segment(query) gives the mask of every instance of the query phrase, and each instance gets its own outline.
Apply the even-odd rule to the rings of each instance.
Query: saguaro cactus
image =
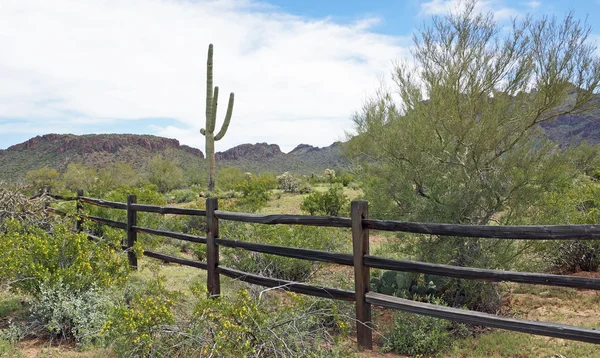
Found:
[[[208,188],[210,192],[214,191],[216,171],[214,142],[222,139],[226,132],[230,123],[234,102],[234,92],[230,93],[229,100],[224,122],[219,132],[215,136],[214,132],[216,123],[216,119],[219,88],[215,85],[213,93],[213,46],[211,43],[208,48],[206,99],[206,128],[201,128],[200,133],[206,137],[206,143],[205,147],[206,157],[209,161]]]

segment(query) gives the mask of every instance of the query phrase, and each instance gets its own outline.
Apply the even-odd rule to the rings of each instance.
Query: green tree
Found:
[[[240,201],[240,207],[251,212],[256,212],[265,206],[268,201],[270,191],[277,186],[277,182],[275,178],[267,174],[262,174],[257,176],[250,176],[234,185],[233,189],[242,193],[242,197]]]
[[[119,162],[114,165],[106,168],[99,169],[97,174],[96,189],[97,193],[100,195],[123,186],[135,186],[139,183],[139,179],[138,175],[130,163]]]
[[[56,191],[62,189],[62,183],[60,180],[60,175],[57,170],[52,168],[45,167],[36,170],[32,170],[27,172],[25,178],[25,182],[30,185],[30,190],[29,194],[37,194],[47,186],[52,191]]]
[[[365,196],[372,204],[371,215],[406,220],[484,225],[493,221],[503,224],[519,222],[544,194],[569,178],[572,173],[566,153],[542,137],[538,124],[566,114],[586,112],[598,104],[593,99],[600,80],[600,63],[595,54],[595,47],[586,40],[591,29],[568,14],[562,22],[550,17],[534,20],[528,17],[513,22],[511,31],[503,31],[490,14],[475,13],[475,1],[469,1],[460,13],[434,18],[432,24],[414,36],[413,64],[398,62],[393,75],[400,102],[388,91],[383,89],[354,117],[357,134],[347,146],[347,153],[361,164],[365,187]],[[509,268],[519,243],[502,243],[491,240],[436,238],[423,239],[415,248],[420,259],[469,266]],[[479,306],[480,301],[472,303],[472,308],[493,309]]]
[[[165,193],[171,190],[183,187],[185,183],[185,178],[182,169],[172,162],[164,159],[160,156],[156,156],[148,162],[149,170],[149,181],[158,187],[159,192]]]
[[[95,169],[87,167],[81,163],[70,163],[65,171],[62,176],[63,181],[67,189],[74,191],[79,189],[83,189],[87,191],[91,191],[95,187],[97,178],[97,173]]]
[[[219,179],[218,188],[222,190],[230,190],[237,184],[242,181],[246,179],[246,174],[241,169],[234,167],[226,167],[219,169],[218,174]]]

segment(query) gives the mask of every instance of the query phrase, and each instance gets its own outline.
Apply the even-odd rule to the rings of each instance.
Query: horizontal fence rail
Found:
[[[347,218],[326,216],[287,215],[282,215],[268,214],[270,215],[244,213],[221,211],[215,211],[215,216],[220,219],[241,222],[263,224],[290,224],[325,227],[342,227],[351,228],[351,219]]]
[[[397,260],[367,255],[364,256],[365,265],[374,268],[389,270],[420,273],[437,275],[449,277],[496,282],[501,282],[506,281],[520,283],[567,287],[600,290],[600,279],[548,274],[529,273],[475,268],[411,261]]]
[[[466,225],[444,224],[416,223],[395,221],[379,220],[363,220],[364,227],[368,229],[387,231],[416,233],[433,235],[508,239],[539,240],[600,240],[600,225],[574,225],[502,226]]]
[[[475,311],[471,311],[415,301],[377,293],[370,292],[365,296],[368,303],[418,314],[424,315],[472,324],[504,329],[521,332],[540,335],[567,339],[592,343],[600,343],[600,331],[598,330],[547,322],[543,322],[527,320],[522,320],[494,315]]]
[[[97,206],[116,209],[127,210],[127,204],[118,202],[107,201],[99,199],[91,198],[82,196],[78,198],[82,202]]]
[[[352,266],[353,264],[353,260],[352,255],[349,254],[333,253],[315,250],[303,249],[255,243],[251,242],[222,239],[216,239],[215,241],[219,246],[234,248],[240,248],[249,251],[264,253],[293,258],[331,263],[335,263],[343,265]]]
[[[241,281],[266,287],[275,288],[308,295],[313,296],[338,300],[353,301],[355,300],[355,295],[353,291],[343,290],[332,288],[314,286],[285,280],[270,278],[220,266],[218,269],[219,272],[227,276]]]
[[[139,204],[132,204],[130,209],[140,212],[147,212],[163,214],[189,215],[206,216],[206,210],[192,209],[171,207],[155,206],[151,205]]]
[[[173,256],[148,250],[142,251],[146,257],[206,270],[209,293],[213,296],[221,295],[219,274],[252,284],[318,297],[356,302],[357,342],[361,347],[372,349],[371,305],[375,305],[455,321],[540,335],[600,344],[600,330],[584,328],[556,323],[525,320],[420,302],[377,293],[370,290],[369,268],[437,275],[447,277],[496,282],[510,282],[600,290],[600,279],[546,274],[483,269],[386,258],[369,255],[369,230],[377,230],[446,236],[484,238],[535,240],[600,240],[600,225],[501,226],[486,226],[418,223],[384,220],[373,220],[367,218],[368,202],[352,202],[352,218],[302,215],[266,215],[221,211],[215,198],[207,198],[206,210],[169,207],[141,204],[137,204],[135,196],[129,195],[127,203],[113,202],[84,196],[80,190],[77,197],[66,197],[45,192],[37,196],[46,195],[54,199],[70,201],[77,200],[76,215],[71,215],[49,207],[48,209],[59,215],[76,217],[78,231],[83,219],[125,230],[128,236],[121,246],[128,254],[131,267],[138,267],[134,248],[138,232],[207,245],[207,261],[203,262]],[[225,267],[219,264],[219,246],[298,259],[331,263],[354,267],[355,291],[318,286],[261,276]],[[247,223],[301,225],[325,227],[351,228],[353,240],[353,254],[346,254],[233,240],[219,237],[219,219]],[[201,236],[137,226],[137,212],[207,217],[207,236]],[[127,223],[84,214],[82,203],[127,211]],[[89,239],[97,241],[103,239],[91,233],[86,233]]]
[[[205,237],[187,234],[173,232],[161,230],[151,229],[137,226],[133,226],[132,229],[139,233],[145,233],[149,234],[177,239],[185,241],[206,244],[207,241]]]

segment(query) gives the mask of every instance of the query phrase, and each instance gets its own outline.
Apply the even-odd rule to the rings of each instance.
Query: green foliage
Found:
[[[215,153],[214,142],[222,139],[226,132],[230,123],[234,102],[234,92],[230,93],[228,105],[224,121],[220,130],[215,136],[214,132],[216,124],[216,119],[218,99],[219,90],[218,86],[213,87],[213,46],[211,43],[208,50],[206,94],[206,127],[201,129],[200,133],[206,137],[206,157],[209,162],[208,191],[214,192],[216,171],[215,158]]]
[[[99,288],[106,287],[122,281],[128,275],[127,256],[116,253],[114,249],[121,242],[105,240],[94,242],[90,241],[84,233],[72,233],[66,225],[54,225],[51,234],[37,227],[26,227],[16,220],[10,220],[6,226],[6,231],[0,234],[0,250],[5,254],[4,258],[0,263],[0,279],[5,282],[10,282],[13,287],[28,293],[36,294],[40,292],[41,284],[46,283],[52,284],[61,282],[75,290],[86,290],[94,286]]]
[[[195,201],[198,197],[198,192],[190,189],[179,189],[177,190],[173,190],[166,194],[169,203],[186,203]]]
[[[79,346],[87,346],[101,343],[103,338],[100,333],[103,326],[107,321],[109,311],[112,306],[110,300],[102,294],[100,290],[93,286],[86,290],[75,290],[59,281],[51,285],[43,284],[38,294],[31,302],[30,310],[32,318],[36,325],[41,325],[44,331],[53,338],[74,339]]]
[[[409,221],[485,225],[495,222],[502,224],[521,223],[543,196],[577,175],[568,153],[542,138],[538,125],[561,115],[584,112],[597,107],[591,100],[600,80],[600,63],[592,46],[586,40],[590,28],[569,16],[561,23],[554,19],[515,21],[511,31],[501,31],[490,15],[476,14],[474,2],[469,0],[461,13],[434,18],[433,23],[415,36],[414,66],[401,62],[395,69],[394,77],[401,102],[395,102],[391,93],[383,90],[355,116],[357,134],[348,144],[347,153],[359,163],[366,198],[371,205],[370,217]],[[532,247],[517,241],[506,243],[496,240],[427,237],[415,241],[414,252],[418,260],[463,266],[511,269],[524,252],[531,254]],[[491,284],[471,285],[465,291],[461,282],[453,291],[471,301],[470,306],[492,310],[500,298]],[[561,39],[549,47],[549,39]]]
[[[242,196],[239,204],[242,209],[252,212],[256,212],[266,205],[269,198],[269,194],[270,190],[275,189],[276,183],[273,177],[265,174],[258,175],[260,176],[249,177],[233,186],[233,189],[242,193]]]
[[[149,174],[149,181],[158,187],[159,192],[165,193],[174,189],[178,189],[184,186],[186,182],[184,177],[183,170],[176,165],[174,163],[159,156],[155,156],[148,164]]]
[[[325,251],[337,251],[342,250],[345,236],[339,229],[302,226],[248,225],[237,223],[226,223],[222,229],[222,236],[229,239],[262,243],[271,245],[293,247]],[[223,249],[223,265],[247,272],[256,273],[277,278],[295,281],[305,281],[312,275],[319,266],[315,263],[308,261],[246,251]]]
[[[340,184],[345,187],[348,187],[353,180],[354,180],[354,176],[348,172],[341,172],[343,173],[338,173],[338,175],[333,178],[332,183],[335,183]]]
[[[466,336],[469,332],[466,326],[446,320],[405,312],[395,312],[393,315],[393,323],[392,327],[385,335],[385,343],[383,347],[384,351],[392,351],[398,354],[416,356],[433,356],[448,350],[452,345],[456,338]]]
[[[240,169],[236,167],[225,167],[218,170],[218,175],[219,181],[217,187],[221,190],[226,191],[231,190],[237,185],[241,182],[246,179],[246,173]]]
[[[66,171],[62,174],[62,179],[66,188],[74,192],[75,192],[79,189],[83,189],[89,191],[95,187],[97,178],[97,174],[95,169],[86,167],[83,163],[70,163],[67,167]]]
[[[123,162],[119,162],[114,165],[104,168],[98,169],[94,190],[94,195],[101,196],[110,191],[125,186],[137,186],[139,182],[139,175],[133,168],[131,164]]]
[[[49,187],[50,191],[57,191],[62,188],[62,184],[60,181],[60,175],[56,169],[52,169],[47,167],[45,167],[35,170],[28,171],[25,176],[25,182],[30,185],[30,194],[35,195],[42,191],[45,187]]]
[[[314,192],[306,196],[301,205],[301,209],[311,215],[320,215],[331,216],[348,215],[348,198],[344,195],[342,186],[335,185],[329,188],[327,192],[323,193],[319,192]]]
[[[582,175],[577,180],[567,183],[559,189],[546,194],[532,215],[535,220],[551,224],[600,224],[600,184],[595,179]],[[579,270],[588,271],[597,271],[600,264],[600,243],[593,241],[551,241],[544,244],[541,248],[541,256],[548,265],[550,269],[568,272],[574,272]]]
[[[111,341],[116,352],[121,356],[138,356],[142,357],[151,356],[174,356],[165,352],[165,347],[161,347],[162,330],[175,321],[173,307],[179,294],[166,288],[164,278],[160,276],[141,287],[130,287],[131,291],[127,293],[126,301],[114,307],[110,313],[108,321],[104,324],[100,332],[105,335]]]

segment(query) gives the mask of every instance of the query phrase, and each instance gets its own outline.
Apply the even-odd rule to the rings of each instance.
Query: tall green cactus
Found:
[[[224,122],[219,132],[215,136],[214,132],[215,128],[219,89],[216,85],[213,92],[213,46],[211,43],[208,48],[206,99],[206,128],[201,128],[200,133],[206,137],[206,157],[209,161],[208,191],[213,193],[214,189],[216,172],[214,142],[220,140],[225,134],[230,123],[234,102],[234,92],[230,93],[227,110]]]

